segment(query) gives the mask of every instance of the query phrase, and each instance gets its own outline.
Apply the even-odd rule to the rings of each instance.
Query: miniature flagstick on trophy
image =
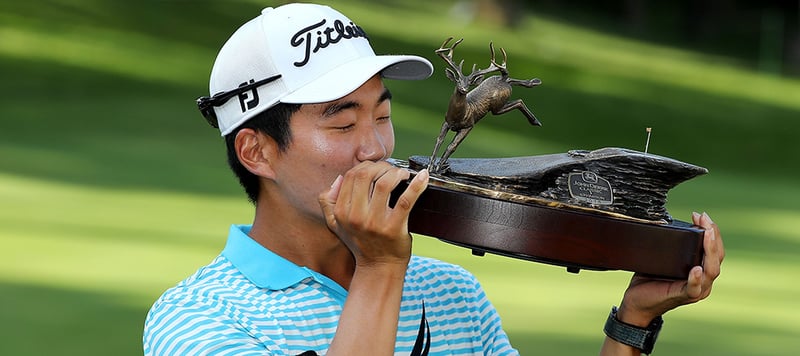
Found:
[[[510,78],[506,65],[507,53],[502,47],[503,62],[497,64],[493,43],[489,45],[491,59],[488,68],[478,70],[474,64],[470,74],[462,73],[463,60],[456,64],[452,55],[462,39],[448,46],[452,38],[448,38],[435,52],[446,64],[445,75],[456,84],[431,156],[411,156],[408,161],[393,160],[394,164],[414,172],[427,167],[431,173],[431,182],[412,210],[408,226],[411,232],[435,237],[447,242],[472,249],[475,254],[491,253],[567,267],[567,271],[592,270],[625,270],[665,278],[684,279],[692,267],[701,264],[703,230],[688,223],[672,219],[665,207],[668,191],[679,183],[708,172],[705,168],[648,153],[651,128],[647,128],[645,152],[615,147],[592,150],[571,150],[565,153],[503,158],[450,158],[476,123],[488,114],[499,115],[518,109],[534,127],[542,125],[521,99],[509,100],[514,85],[530,88],[542,84],[539,79],[522,80]],[[437,161],[436,154],[449,131],[455,131],[455,137]]]

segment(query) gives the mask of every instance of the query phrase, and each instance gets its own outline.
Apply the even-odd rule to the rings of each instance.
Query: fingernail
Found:
[[[692,212],[692,216],[694,220],[695,218],[695,220],[700,218],[700,214],[696,212]]]
[[[428,179],[429,175],[428,169],[427,168],[422,170],[417,173],[417,177],[421,177],[419,179],[425,180]]]
[[[330,188],[334,188],[342,179],[343,178],[342,175],[338,175],[337,177],[331,185]]]
[[[714,223],[712,219],[710,217],[706,212],[703,212],[703,215],[709,222],[713,224]]]

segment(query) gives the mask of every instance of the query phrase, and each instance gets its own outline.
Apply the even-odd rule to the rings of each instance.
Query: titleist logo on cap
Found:
[[[317,52],[321,49],[337,43],[344,39],[352,39],[361,37],[368,38],[363,29],[352,22],[346,25],[340,20],[335,20],[332,27],[323,27],[327,22],[326,18],[319,22],[304,28],[297,32],[291,37],[290,44],[294,47],[298,47],[305,46],[305,54],[302,60],[292,63],[297,67],[302,67],[308,63],[312,54]]]

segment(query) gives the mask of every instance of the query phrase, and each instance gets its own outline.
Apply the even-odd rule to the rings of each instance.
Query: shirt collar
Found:
[[[294,285],[307,278],[312,278],[325,285],[325,281],[318,277],[323,276],[307,268],[299,266],[269,250],[255,241],[247,235],[251,229],[252,225],[232,225],[230,229],[228,239],[222,254],[240,271],[252,282],[259,287],[274,290],[284,289]]]

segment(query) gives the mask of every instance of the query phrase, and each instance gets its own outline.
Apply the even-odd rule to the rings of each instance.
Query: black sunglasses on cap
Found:
[[[215,112],[214,107],[218,107],[224,105],[227,101],[233,97],[279,79],[282,76],[279,74],[271,77],[250,83],[245,83],[237,88],[232,90],[219,92],[210,97],[206,96],[199,97],[196,101],[199,110],[210,125],[215,128],[219,128],[218,119]]]

